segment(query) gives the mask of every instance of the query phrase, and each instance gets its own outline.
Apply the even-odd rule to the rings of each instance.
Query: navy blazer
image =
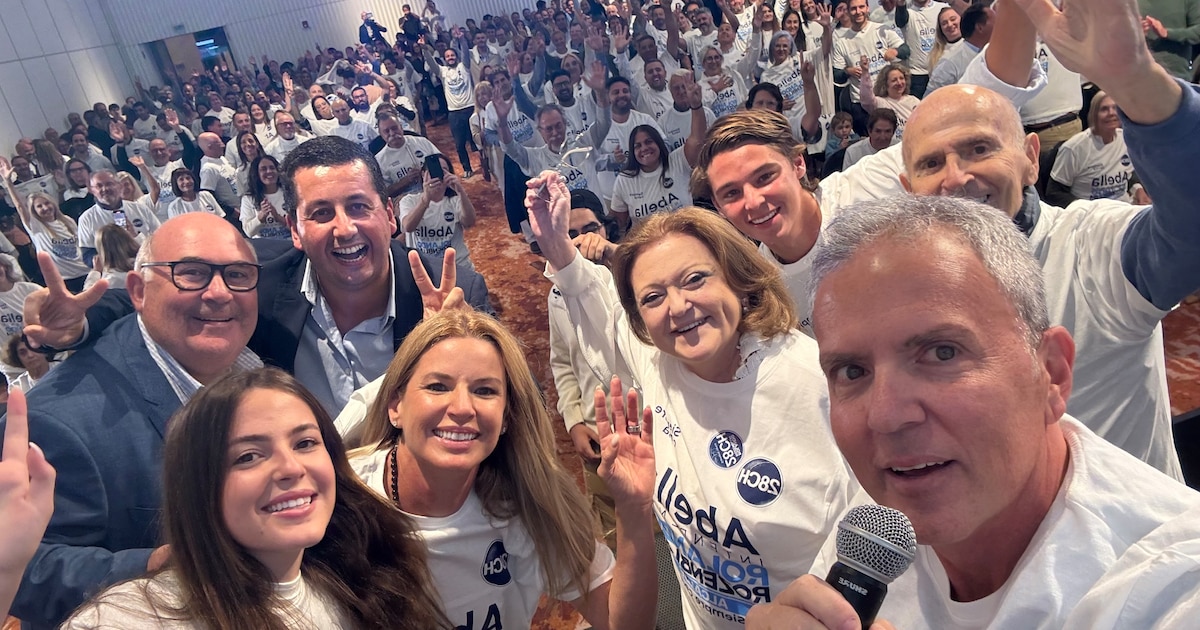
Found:
[[[248,346],[266,362],[293,373],[295,359],[305,324],[313,307],[301,292],[306,258],[303,252],[294,248],[291,242],[280,239],[252,239],[263,268],[258,285],[259,305],[259,321]],[[397,349],[405,337],[422,319],[424,311],[420,293],[412,276],[407,256],[408,249],[402,241],[391,240],[391,249],[395,280],[395,318],[392,329],[393,349]],[[463,290],[466,301],[478,310],[494,314],[489,304],[487,287],[481,275],[475,272],[466,272],[459,268],[456,282]],[[441,258],[422,255],[424,265],[434,283],[441,282]]]
[[[34,628],[54,628],[93,593],[107,585],[143,574],[152,550],[159,545],[162,452],[167,420],[182,404],[147,350],[134,315],[117,320],[94,344],[79,351],[43,378],[28,394],[30,440],[38,444],[57,471],[53,514],[46,533],[23,578],[10,613]]]

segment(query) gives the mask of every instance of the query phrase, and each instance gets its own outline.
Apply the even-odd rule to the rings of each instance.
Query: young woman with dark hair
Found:
[[[235,374],[203,389],[172,417],[164,449],[164,532],[171,556],[164,570],[110,587],[83,607],[62,627],[70,629],[106,627],[234,629],[389,628],[419,630],[449,628],[427,575],[424,546],[413,535],[413,522],[361,483],[350,468],[338,433],[321,404],[291,376],[272,367]]]

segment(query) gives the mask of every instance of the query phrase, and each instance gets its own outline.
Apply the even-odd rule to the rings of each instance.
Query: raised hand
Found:
[[[114,121],[109,123],[109,132],[110,138],[119,144],[125,144],[125,130],[123,124]]]
[[[164,108],[164,114],[169,126],[173,129],[178,128],[180,123],[178,113],[174,108]]]
[[[508,53],[506,60],[506,67],[510,76],[514,79],[519,76],[520,66],[520,56],[516,51]]]
[[[605,262],[617,248],[617,245],[608,241],[604,236],[598,233],[583,233],[573,239],[572,243],[582,256],[590,261],[601,264]]]
[[[43,451],[29,440],[26,397],[19,389],[11,388],[8,400],[7,421],[4,432],[3,457],[0,461],[0,531],[6,532],[0,540],[0,577],[19,579],[25,567],[36,551],[53,512],[56,471],[46,459]],[[0,606],[7,608],[10,602],[0,602]],[[7,591],[6,585],[0,585],[0,592]]]
[[[471,308],[466,304],[464,294],[462,289],[456,286],[456,255],[453,248],[449,248],[445,251],[442,269],[442,278],[439,286],[435,287],[425,269],[417,252],[410,250],[408,254],[408,258],[413,276],[421,295],[424,309],[424,317],[428,318],[444,310],[450,310],[458,308],[466,309]]]
[[[283,87],[290,94],[294,89],[294,82],[290,74],[284,71],[281,78]]]
[[[78,342],[83,333],[87,309],[99,301],[108,287],[107,281],[103,279],[76,296],[68,290],[53,260],[47,252],[39,252],[36,257],[47,287],[33,292],[27,297],[23,307],[24,331],[31,348],[38,348],[44,345],[60,348],[69,346]]]
[[[10,181],[13,171],[11,164],[7,158],[0,156],[0,177],[7,181]]]
[[[813,63],[806,61],[801,64],[801,73],[802,83],[805,89],[809,89],[810,86],[815,86],[815,67]]]
[[[654,455],[652,443],[653,430],[651,409],[648,405],[639,411],[637,390],[631,390],[623,396],[620,378],[613,376],[610,386],[610,394],[607,398],[601,389],[597,388],[594,394],[595,414],[601,449],[601,462],[597,472],[605,481],[616,502],[639,502],[649,506],[652,499],[655,478]]]
[[[703,89],[689,73],[686,89],[687,103],[689,107],[695,109],[703,106]]]
[[[515,99],[506,101],[500,94],[500,90],[495,90],[493,93],[493,101],[492,101],[498,119],[506,121],[514,105]]]
[[[139,156],[129,156],[128,160],[130,164],[140,169],[145,166],[145,162],[143,158]]]
[[[583,82],[596,93],[606,92],[605,87],[605,82],[607,73],[607,69],[603,63],[597,60],[592,63],[588,72],[585,72],[582,78]]]
[[[829,29],[832,22],[832,16],[831,9],[826,5],[818,3],[816,6],[816,21],[825,29]]]
[[[1131,120],[1145,125],[1160,122],[1177,110],[1182,92],[1179,86],[1162,67],[1155,62],[1146,44],[1138,5],[1135,0],[1062,0],[1060,9],[1050,0],[1010,0],[1026,14],[1049,49],[1065,67],[1089,78],[1108,93]]]
[[[569,264],[574,257],[575,251],[570,241],[569,234],[570,192],[562,175],[556,171],[546,170],[528,181],[524,206],[529,210],[531,228],[545,256],[553,268],[559,269]]]

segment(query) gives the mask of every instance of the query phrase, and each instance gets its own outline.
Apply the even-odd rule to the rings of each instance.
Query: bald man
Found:
[[[1198,121],[1193,90],[1180,88],[1150,57],[1139,68],[1147,75],[1161,80],[1156,84],[1135,84],[1156,99],[1148,104],[1101,68],[1087,76],[1119,90],[1113,97],[1122,111],[1128,151],[1156,205],[1143,208],[1109,200],[1083,201],[1061,209],[1040,201],[1033,187],[1038,177],[1040,144],[1037,134],[1026,134],[1011,103],[990,90],[960,85],[948,86],[930,95],[909,119],[903,147],[903,186],[915,194],[959,196],[980,200],[1010,215],[1026,235],[1044,271],[1052,323],[1066,326],[1078,343],[1074,390],[1068,410],[1098,434],[1174,478],[1183,479],[1174,445],[1160,321],[1174,305],[1200,287],[1200,256],[1188,236],[1200,236],[1200,223],[1194,210],[1195,189],[1190,168],[1200,160],[1200,153],[1178,139],[1190,137]]]
[[[199,185],[201,189],[212,192],[227,214],[237,215],[236,211],[240,206],[240,192],[238,187],[236,169],[225,156],[225,143],[215,133],[205,132],[198,137],[198,143],[203,155],[200,161],[199,176]]]
[[[225,220],[206,213],[190,213],[168,221],[145,243],[126,282],[136,313],[114,322],[93,345],[78,351],[44,378],[29,395],[30,439],[39,444],[58,473],[54,515],[19,589],[11,612],[35,628],[53,628],[100,587],[156,569],[166,558],[165,548],[157,550],[162,468],[161,454],[168,417],[202,387],[230,372],[261,366],[261,361],[245,347],[256,326],[258,265],[253,249]],[[181,270],[174,261],[189,261],[192,270]]]

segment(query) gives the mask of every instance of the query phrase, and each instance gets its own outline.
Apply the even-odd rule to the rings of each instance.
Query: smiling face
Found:
[[[623,81],[612,82],[612,84],[608,89],[608,97],[610,101],[613,113],[620,115],[628,114],[632,107],[632,97],[630,85]]]
[[[782,24],[783,30],[795,37],[800,29],[801,23],[798,14],[790,13],[784,19]]]
[[[850,0],[848,9],[850,22],[852,28],[857,31],[862,29],[866,24],[868,17],[869,10],[867,0]]]
[[[90,190],[96,199],[108,207],[113,208],[120,206],[123,199],[122,195],[123,189],[122,185],[111,171],[101,171],[93,174],[90,183]]]
[[[726,382],[732,378],[737,362],[737,348],[742,309],[740,297],[730,288],[712,251],[699,240],[691,235],[670,234],[641,251],[630,269],[630,281],[641,318],[654,345],[660,350],[678,359],[695,375],[712,382]]]
[[[244,134],[239,141],[239,146],[243,153],[246,157],[246,161],[251,161],[259,156],[259,143],[253,133]]]
[[[703,69],[706,76],[719,76],[722,72],[722,66],[724,58],[720,52],[713,47],[709,47],[704,52],[702,60]]]
[[[224,522],[232,538],[251,555],[260,561],[281,581],[294,579],[298,573],[304,550],[322,540],[333,512],[336,495],[335,471],[315,417],[306,403],[292,394],[272,389],[252,389],[244,395],[232,419],[227,459],[228,471],[222,493],[221,508]]]
[[[40,195],[33,198],[32,206],[35,215],[44,221],[51,221],[55,219],[57,215],[57,209],[53,202],[47,197]]]
[[[790,160],[773,147],[757,144],[747,144],[715,156],[707,171],[717,208],[742,234],[766,244],[777,255],[795,248],[796,243],[814,241],[821,225],[820,210],[812,196],[804,190],[801,181],[806,171],[803,156]]]
[[[259,161],[258,172],[259,180],[266,186],[270,187],[278,184],[278,166],[271,160],[265,158]]]
[[[185,172],[175,176],[176,185],[179,189],[181,197],[190,200],[195,197],[196,189],[194,176],[189,172]]]
[[[872,499],[902,511],[912,520],[920,544],[953,545],[985,532],[1006,535],[1009,521],[1027,515],[1026,501],[1049,488],[1052,499],[1063,463],[1052,464],[1049,453],[1065,447],[1057,423],[1070,390],[1068,358],[1064,376],[1056,371],[1070,342],[1065,330],[1058,328],[1043,333],[1040,349],[1031,349],[1023,321],[973,249],[956,233],[942,227],[916,238],[882,237],[864,247],[820,282],[814,304],[814,330],[820,346],[820,361],[829,383],[831,425],[837,444]],[[886,319],[871,315],[887,311]],[[1055,341],[1066,336],[1066,346]]]
[[[457,337],[443,340],[430,347],[417,362],[408,383],[389,400],[389,417],[393,425],[401,430],[403,447],[398,454],[419,466],[425,475],[445,475],[472,480],[480,465],[495,449],[502,433],[507,398],[506,375],[500,354],[492,343],[478,338]]]
[[[946,40],[950,42],[956,42],[961,38],[960,23],[960,16],[954,9],[943,9],[939,15],[939,27]]]
[[[1118,115],[1118,109],[1112,98],[1105,95],[1103,97],[1094,101],[1092,107],[1096,109],[1094,130],[1097,134],[1111,134],[1117,129],[1121,127],[1121,121]]]
[[[130,297],[149,335],[202,384],[211,382],[228,370],[247,343],[256,326],[258,302],[256,290],[231,292],[218,272],[204,290],[184,291],[173,285],[170,267],[156,266],[129,273],[126,280]],[[223,218],[201,212],[183,215],[165,222],[154,235],[149,262],[166,262],[193,259],[215,264],[254,263],[254,256],[247,243]]]
[[[650,134],[644,131],[639,131],[634,134],[633,153],[637,162],[644,172],[651,172],[657,170],[661,163],[661,153],[657,143],[652,138]]]
[[[771,57],[773,62],[777,64],[787,60],[791,54],[792,46],[786,37],[781,36],[773,38],[771,46]]]
[[[911,115],[906,125],[903,151],[906,173],[901,174],[901,182],[913,194],[967,197],[988,204],[1014,217],[1020,209],[1025,187],[1033,185],[1037,180],[1039,143],[1036,134],[1025,135],[1011,104],[993,92],[971,86],[956,85],[934,91]]]
[[[667,80],[665,68],[660,60],[654,60],[645,63],[644,70],[644,76],[649,87],[656,91],[661,91],[666,88]]]
[[[375,189],[370,170],[361,160],[347,164],[298,169],[293,178],[298,202],[295,217],[288,220],[294,246],[304,251],[315,271],[323,292],[347,293],[380,286],[390,282],[389,272],[391,263],[390,240],[396,226],[390,203],[385,204]]]

